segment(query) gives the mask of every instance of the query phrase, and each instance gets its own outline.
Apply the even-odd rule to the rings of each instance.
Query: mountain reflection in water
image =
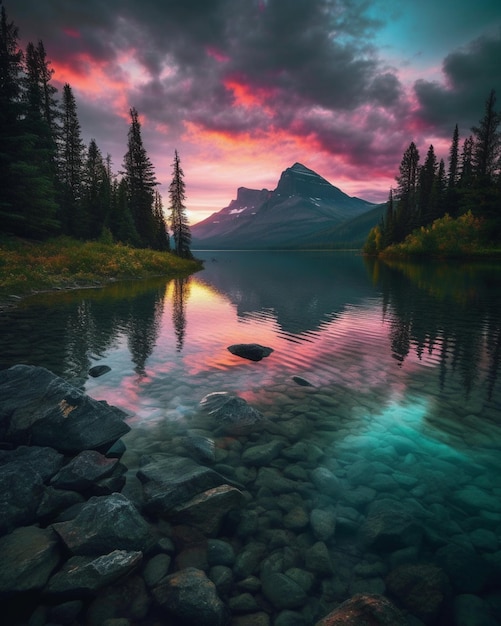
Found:
[[[187,453],[182,442],[191,434],[215,439],[215,470],[244,485],[250,496],[241,517],[225,531],[241,552],[265,545],[267,551],[253,573],[257,576],[293,554],[293,569],[316,580],[300,613],[309,624],[356,592],[402,594],[397,585],[405,574],[430,582],[438,565],[448,575],[457,607],[473,602],[482,623],[499,624],[501,557],[498,534],[501,528],[501,400],[498,382],[501,314],[501,266],[485,265],[382,263],[349,252],[199,252],[206,269],[188,278],[120,283],[107,288],[35,297],[0,316],[1,368],[20,362],[44,366],[85,389],[92,396],[124,409],[131,415],[123,461],[133,474],[144,455]],[[215,425],[198,409],[201,398],[216,390],[237,394],[282,427],[283,437],[260,431],[239,438],[217,437]],[[236,343],[261,343],[274,351],[257,364],[231,354],[226,347]],[[319,543],[324,544],[333,568],[319,573],[312,559]],[[98,379],[88,377],[90,366],[108,364],[112,370]],[[321,542],[314,521],[328,517],[333,522]],[[418,605],[410,613],[429,624],[431,619]],[[432,623],[462,625],[461,611],[456,617]],[[299,386],[293,379],[299,375],[314,386]],[[265,452],[274,454],[248,465]],[[294,528],[297,519],[305,519],[305,526]],[[405,533],[418,524],[419,534]]]

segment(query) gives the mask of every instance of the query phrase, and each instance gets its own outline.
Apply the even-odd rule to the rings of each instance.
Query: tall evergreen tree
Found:
[[[156,224],[153,212],[155,187],[157,183],[152,163],[144,147],[141,134],[141,127],[138,112],[134,107],[130,109],[131,122],[128,135],[128,150],[124,157],[125,180],[127,185],[128,195],[128,200],[135,227],[140,239],[141,245],[145,247],[151,247],[155,245]]]
[[[161,251],[170,251],[170,241],[163,209],[163,205],[161,196],[159,192],[155,190],[155,194],[153,211],[156,227],[156,236],[154,248]]]
[[[396,178],[398,184],[396,192],[396,198],[398,201],[395,224],[395,241],[401,241],[418,225],[418,184],[419,162],[419,152],[414,142],[411,143],[404,153],[399,169],[399,174]]]
[[[140,246],[139,236],[136,230],[129,206],[128,197],[127,184],[125,178],[118,180],[113,180],[112,185],[110,208],[107,224],[107,226],[113,236],[114,240],[134,246]]]
[[[437,161],[433,145],[430,145],[423,165],[419,170],[419,221],[417,225],[421,226],[427,224],[432,221],[433,217],[431,202],[432,191],[434,187],[435,180],[437,169]]]
[[[82,191],[82,216],[85,221],[83,225],[83,233],[86,229],[86,236],[94,239],[99,237],[106,222],[109,212],[109,195],[108,191],[109,187],[108,174],[102,154],[97,145],[95,139],[91,139],[87,150],[87,154],[83,170]]]
[[[21,79],[23,54],[18,44],[19,34],[17,26],[8,20],[5,7],[1,5],[0,16],[0,221],[3,230],[15,232],[23,216],[19,215],[19,203],[15,193],[19,188],[19,181],[13,175],[12,166],[19,158],[19,147],[21,140],[21,129],[20,122],[22,113],[21,104]]]
[[[192,254],[190,249],[191,241],[191,233],[184,203],[186,198],[185,191],[184,173],[180,164],[180,159],[177,150],[175,150],[173,165],[173,177],[169,188],[170,206],[170,223],[174,240],[174,250],[177,255],[183,258],[192,258]]]
[[[445,204],[446,212],[453,217],[457,217],[459,210],[459,196],[458,189],[460,169],[459,154],[459,131],[458,126],[456,123],[453,135],[448,160],[449,163],[447,181],[447,188],[445,196]]]
[[[485,113],[478,126],[472,128],[474,140],[472,157],[473,171],[477,184],[485,185],[492,184],[495,174],[497,174],[500,165],[499,161],[501,153],[501,133],[497,130],[501,121],[501,114],[495,110],[496,100],[495,90],[491,90],[485,104]]]
[[[65,233],[78,237],[82,237],[82,228],[84,220],[81,213],[81,187],[85,149],[81,136],[81,130],[77,112],[76,101],[70,85],[66,83],[63,88],[62,111],[62,124],[59,155],[59,173],[61,185],[61,219]]]

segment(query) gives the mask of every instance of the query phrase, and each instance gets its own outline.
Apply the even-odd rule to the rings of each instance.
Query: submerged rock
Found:
[[[357,594],[345,602],[325,617],[316,623],[316,626],[359,626],[363,624],[379,625],[384,626],[402,626],[408,622],[403,614],[387,599],[383,596],[375,594]]]
[[[261,413],[252,407],[242,398],[230,394],[226,392],[215,392],[207,395],[200,401],[200,405],[207,413],[215,418],[221,431],[227,434],[247,434],[255,430],[257,426],[262,426],[268,422]]]
[[[252,343],[248,344],[235,344],[228,347],[228,350],[234,355],[254,361],[259,361],[268,356],[273,352],[273,348],[266,347],[259,344]]]
[[[293,376],[292,379],[295,383],[301,386],[310,387],[314,387],[314,385],[304,378],[300,376]]]
[[[228,611],[218,595],[216,587],[203,571],[192,567],[188,567],[167,577],[164,583],[153,589],[153,596],[160,607],[166,610],[168,614],[173,615],[182,620],[182,623],[187,625],[222,626],[228,622]]]

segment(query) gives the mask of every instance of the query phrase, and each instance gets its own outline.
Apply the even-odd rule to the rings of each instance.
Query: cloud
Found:
[[[445,59],[442,67],[444,82],[430,81],[423,79],[416,81],[414,88],[418,105],[417,117],[425,125],[436,129],[443,134],[452,135],[455,121],[459,124],[464,133],[468,133],[472,125],[476,124],[483,114],[483,105],[491,89],[495,89],[499,98],[501,94],[501,73],[499,69],[499,59],[501,59],[501,28],[497,34],[480,37],[466,46],[449,54]]]

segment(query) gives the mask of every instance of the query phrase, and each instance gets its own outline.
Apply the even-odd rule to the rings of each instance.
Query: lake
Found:
[[[0,316],[0,369],[22,362],[46,367],[97,398],[126,410],[132,430],[124,439],[128,448],[123,461],[134,472],[142,455],[179,450],[182,438],[191,432],[213,437],[216,443],[215,469],[244,485],[250,495],[243,517],[235,516],[223,531],[239,555],[261,555],[248,576],[264,576],[265,571],[284,572],[307,590],[305,602],[290,609],[310,624],[338,603],[359,592],[385,593],[422,623],[461,624],[472,611],[482,625],[501,624],[501,370],[501,265],[493,263],[383,263],[349,252],[198,252],[206,268],[186,279],[119,282],[108,287],[35,296]],[[213,424],[205,420],[198,403],[206,395],[219,390],[238,395],[280,428],[279,434],[267,430],[238,437],[216,436]],[[258,363],[234,355],[226,348],[236,343],[258,343],[274,351]],[[108,365],[112,371],[96,379],[87,374],[93,365]]]

